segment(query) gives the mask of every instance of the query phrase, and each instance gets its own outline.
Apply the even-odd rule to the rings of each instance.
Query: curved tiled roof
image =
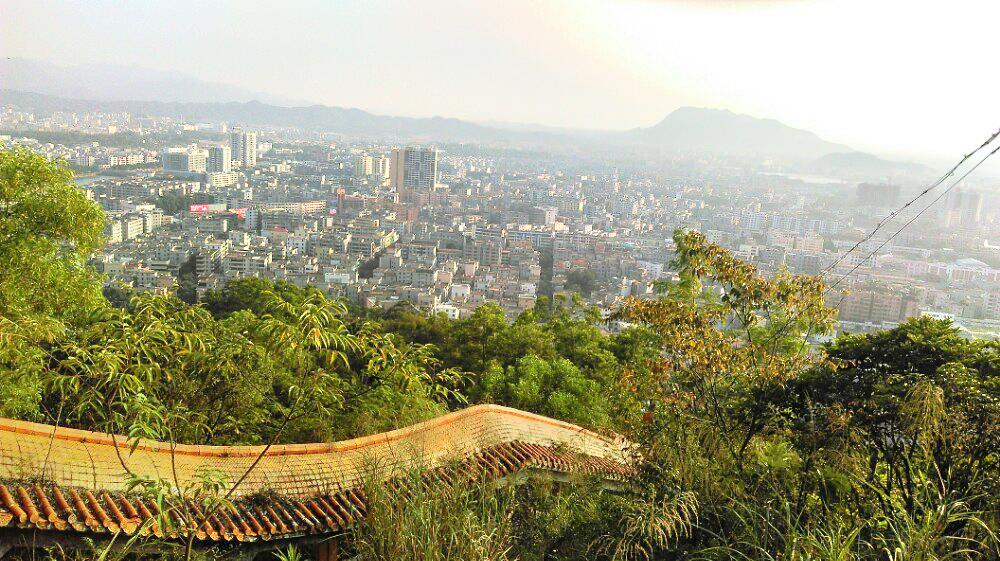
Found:
[[[505,407],[475,406],[395,431],[330,444],[273,445],[233,492],[233,505],[210,516],[196,532],[198,538],[208,540],[250,540],[342,531],[364,516],[364,498],[359,486],[375,464],[391,486],[396,478],[415,469],[425,470],[427,481],[509,475],[531,467],[559,473],[582,472],[619,480],[627,475],[625,444],[567,423]],[[240,479],[264,449],[260,446],[193,446],[141,440],[133,451],[124,437],[0,418],[0,526],[87,532],[151,533],[164,538],[187,535],[182,516],[158,517],[157,503],[127,490],[128,472],[147,479],[164,480],[182,489],[195,482],[200,471],[210,468],[222,474],[231,485]],[[200,507],[195,501],[186,501],[188,519],[202,520]]]

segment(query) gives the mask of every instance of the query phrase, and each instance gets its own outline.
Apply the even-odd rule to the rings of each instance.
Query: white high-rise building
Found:
[[[232,171],[232,151],[230,146],[213,146],[209,148],[207,167],[207,172],[218,173],[228,173]]]
[[[179,147],[169,148],[161,154],[161,158],[164,170],[168,171],[186,173],[202,173],[206,171],[207,167],[208,151],[192,145],[187,147]]]
[[[373,173],[380,183],[388,179],[389,179],[390,159],[384,155],[379,155],[373,158]]]
[[[356,157],[354,165],[355,167],[355,177],[362,179],[369,177],[373,174],[374,160],[369,154],[362,154]]]
[[[396,189],[397,195],[401,201],[411,201],[413,190],[419,190],[427,192],[433,190],[437,182],[437,150],[433,148],[408,147],[401,149],[395,147],[392,151],[390,170],[390,185]]]
[[[257,136],[256,132],[248,131],[233,131],[230,136],[231,142],[231,150],[233,160],[240,161],[244,168],[251,168],[256,165],[257,155]]]

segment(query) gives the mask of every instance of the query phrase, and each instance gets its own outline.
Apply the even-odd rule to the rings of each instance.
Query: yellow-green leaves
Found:
[[[86,260],[99,245],[104,224],[104,212],[72,183],[72,174],[63,164],[50,162],[40,155],[23,148],[0,150],[0,317],[10,318],[49,316],[63,319],[72,318],[100,301],[100,287],[93,272],[85,264]]]

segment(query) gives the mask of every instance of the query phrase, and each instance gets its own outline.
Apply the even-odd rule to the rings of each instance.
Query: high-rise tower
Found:
[[[256,132],[248,131],[235,131],[230,134],[231,144],[232,158],[237,161],[241,162],[244,168],[251,168],[256,165],[257,155],[257,136]]]
[[[437,150],[433,148],[408,147],[392,149],[390,168],[390,186],[395,189],[400,200],[405,202],[412,200],[414,191],[428,192],[434,189],[437,182]]]
[[[232,171],[232,151],[230,146],[211,146],[208,151],[207,171],[214,173],[228,173]]]

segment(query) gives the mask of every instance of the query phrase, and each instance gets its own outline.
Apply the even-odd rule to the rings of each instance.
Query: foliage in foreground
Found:
[[[354,531],[351,542],[359,558],[368,560],[411,559],[438,561],[461,559],[472,561],[503,561],[509,559],[512,537],[513,494],[510,487],[499,487],[489,482],[449,484],[442,481],[428,485],[420,473],[411,473],[403,476],[399,485],[407,490],[399,493],[374,478],[364,485],[368,522]]]

